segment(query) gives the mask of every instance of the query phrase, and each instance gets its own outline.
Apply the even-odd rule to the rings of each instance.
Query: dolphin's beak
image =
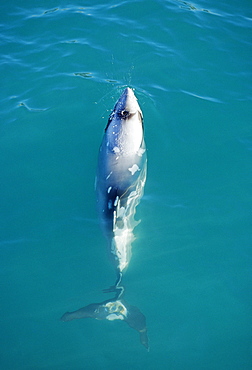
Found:
[[[123,91],[123,92],[116,105],[116,110],[123,112],[125,111],[126,112],[129,114],[134,114],[138,112],[142,115],[142,113],[136,98],[132,89],[128,87]]]

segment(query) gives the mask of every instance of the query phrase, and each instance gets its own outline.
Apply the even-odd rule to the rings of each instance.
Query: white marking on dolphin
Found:
[[[140,169],[137,164],[134,164],[131,168],[127,169],[132,173],[130,174],[134,175],[136,171],[140,171]]]
[[[143,193],[146,177],[147,159],[144,139],[143,120],[142,112],[132,89],[126,88],[117,102],[109,118],[99,153],[96,185],[98,208],[100,218],[103,229],[108,240],[109,250],[120,278],[123,272],[129,264],[131,256],[131,245],[134,240],[133,229],[139,223],[134,220],[135,212]]]

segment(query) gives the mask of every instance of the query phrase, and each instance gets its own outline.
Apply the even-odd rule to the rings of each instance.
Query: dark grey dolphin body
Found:
[[[94,318],[100,320],[123,320],[131,327],[139,332],[141,343],[149,350],[145,315],[136,307],[128,304],[122,297],[124,290],[123,286],[119,286],[123,272],[129,264],[131,253],[131,244],[134,239],[133,229],[138,224],[134,219],[136,208],[143,193],[146,177],[146,166],[147,162],[143,128],[143,116],[132,89],[126,88],[117,102],[109,118],[99,153],[98,166],[96,182],[97,200],[100,219],[104,232],[108,240],[109,250],[117,271],[117,279],[116,284],[106,291],[116,293],[114,298],[98,303],[92,303],[73,312],[66,312],[60,320],[65,321],[84,318]]]
[[[147,161],[143,125],[143,115],[132,89],[126,88],[117,102],[109,118],[99,153],[96,187],[99,214],[102,226],[109,243],[109,250],[118,273],[118,281],[119,281],[123,271],[128,266],[131,256],[131,244],[134,239],[133,229],[138,224],[134,219],[135,209],[139,202],[142,195],[146,177],[146,165]]]

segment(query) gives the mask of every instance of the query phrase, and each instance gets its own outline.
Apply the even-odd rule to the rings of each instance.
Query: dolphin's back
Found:
[[[131,255],[131,244],[134,239],[133,230],[137,223],[134,219],[135,209],[139,202],[142,195],[146,177],[146,161],[147,163],[145,144],[143,134],[143,130],[142,113],[132,90],[126,89],[117,103],[109,119],[100,149],[99,154],[96,186],[98,210],[102,227],[108,239],[110,251],[112,255],[117,268],[121,271],[128,266]]]

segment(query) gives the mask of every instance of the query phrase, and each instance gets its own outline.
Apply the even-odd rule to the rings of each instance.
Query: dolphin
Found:
[[[109,117],[99,152],[96,185],[98,211],[102,228],[108,241],[109,251],[117,272],[117,279],[116,284],[106,291],[113,291],[118,288],[123,272],[127,267],[130,261],[131,255],[131,245],[134,240],[133,230],[138,223],[134,218],[137,204],[138,205],[143,194],[146,178],[147,162],[146,148],[144,138],[143,115],[133,91],[131,88],[127,87],[123,92]]]
[[[90,318],[113,321],[118,320],[124,321],[132,328],[138,331],[142,345],[149,351],[148,337],[145,316],[138,308],[127,303],[122,297],[124,293],[124,287],[120,285],[122,274],[128,266],[131,256],[131,245],[134,240],[133,230],[138,223],[134,219],[136,208],[143,194],[146,179],[147,163],[146,149],[144,138],[143,115],[133,91],[131,88],[126,88],[117,102],[109,117],[99,152],[96,182],[97,201],[99,216],[102,228],[108,241],[109,251],[116,269],[117,277],[115,285],[103,291],[108,292],[115,292],[115,297],[99,303],[92,303],[73,312],[67,312],[61,317],[61,321],[70,321],[75,319]]]

